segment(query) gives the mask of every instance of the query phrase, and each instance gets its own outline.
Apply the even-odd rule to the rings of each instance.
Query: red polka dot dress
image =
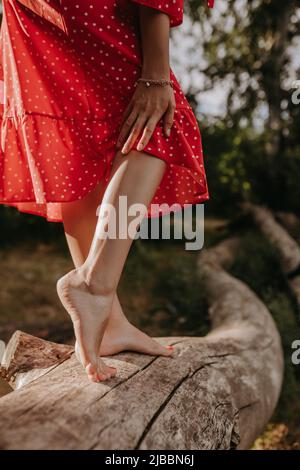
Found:
[[[116,151],[116,143],[123,114],[134,92],[135,84],[141,73],[142,55],[139,31],[138,9],[140,4],[165,12],[170,16],[171,26],[177,26],[182,22],[183,10],[183,0],[169,0],[164,2],[159,0],[3,0],[3,17],[0,42],[0,116],[1,120],[0,151],[0,203],[15,206],[21,211],[44,216],[50,221],[62,221],[61,204],[80,199],[95,188],[100,181],[108,181]],[[176,111],[174,125],[169,138],[165,138],[160,122],[144,151],[165,161],[167,165],[163,179],[151,204],[181,205],[199,203],[208,199],[208,192],[203,161],[201,139],[195,117],[173,73],[172,78],[175,84]],[[149,216],[156,215],[149,207]]]

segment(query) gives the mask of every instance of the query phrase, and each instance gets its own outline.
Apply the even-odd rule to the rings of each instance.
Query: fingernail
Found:
[[[121,151],[122,154],[125,155],[126,155],[127,151],[127,148],[125,147],[123,147]]]
[[[166,133],[168,138],[169,136],[170,138],[171,130],[171,129],[167,129]]]
[[[143,145],[139,143],[137,146],[137,150],[139,151],[143,150]]]
[[[169,345],[168,344],[167,349],[172,350],[175,348],[171,345]]]

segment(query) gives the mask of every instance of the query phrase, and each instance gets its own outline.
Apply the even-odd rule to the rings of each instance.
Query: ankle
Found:
[[[84,279],[84,282],[87,287],[89,291],[92,295],[97,295],[113,297],[116,293],[117,286],[112,282],[108,279],[103,276],[99,278],[92,274],[88,271],[84,271],[82,274]]]

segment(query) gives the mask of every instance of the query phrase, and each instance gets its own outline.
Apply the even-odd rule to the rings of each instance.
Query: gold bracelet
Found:
[[[149,79],[139,78],[136,83],[136,85],[139,83],[141,83],[145,85],[146,87],[155,86],[162,86],[160,87],[170,86],[174,89],[174,85],[173,81],[164,79],[158,80]]]

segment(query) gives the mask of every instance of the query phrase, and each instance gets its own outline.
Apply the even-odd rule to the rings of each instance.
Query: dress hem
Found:
[[[18,205],[23,203],[34,204],[38,204],[33,200],[24,202],[23,201],[19,201],[15,203],[8,203],[0,201],[0,205],[12,208],[23,214],[38,216],[44,219],[48,222],[59,223],[63,223],[63,220],[60,218],[57,219],[53,218],[49,218],[45,213],[45,215],[40,212],[35,211],[31,210],[27,210],[19,208]],[[209,201],[210,198],[208,193],[201,195],[200,201],[196,202],[185,203],[185,204],[176,203],[172,204],[179,206],[181,211],[185,206],[194,206],[199,204],[203,204]],[[165,216],[171,212],[169,211],[160,211],[152,215],[148,213],[145,217],[146,219],[161,217]],[[76,199],[76,200],[64,202],[59,201],[57,202],[47,202],[44,204],[65,204],[75,202],[81,199]],[[92,192],[95,187],[90,191]],[[85,194],[88,195],[89,193]]]

